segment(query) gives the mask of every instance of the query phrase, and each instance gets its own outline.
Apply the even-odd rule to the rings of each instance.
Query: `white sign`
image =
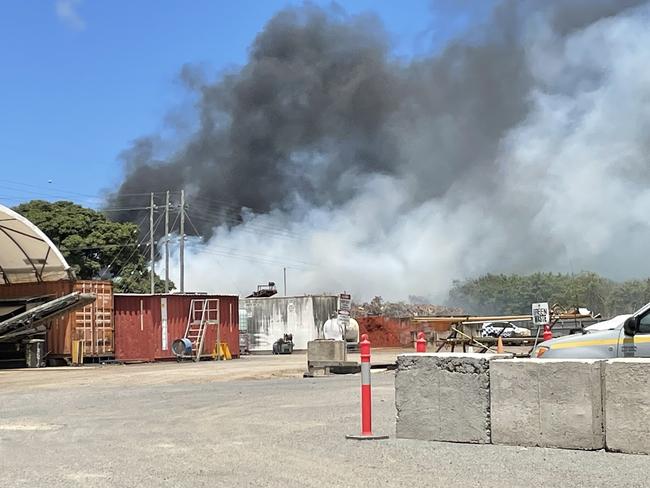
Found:
[[[344,337],[349,326],[350,322],[351,298],[351,294],[343,293],[339,295],[338,325],[342,332]]]
[[[344,311],[350,311],[351,309],[351,295],[349,294],[344,294],[344,293],[339,295],[339,310]]]
[[[161,348],[165,352],[168,348],[168,328],[167,305],[167,299],[163,297],[161,300],[161,317],[162,321],[161,334],[162,334],[161,341],[162,339]]]
[[[550,311],[549,306],[547,302],[537,303],[532,304],[532,318],[533,324],[539,326],[551,323],[550,322]]]
[[[339,326],[343,328],[344,330],[349,326],[350,320],[350,314],[349,312],[344,310],[340,310],[338,313],[338,320]]]

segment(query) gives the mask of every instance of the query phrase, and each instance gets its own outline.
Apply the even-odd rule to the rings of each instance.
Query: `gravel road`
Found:
[[[650,485],[650,457],[607,453],[494,446],[483,446],[401,440],[394,439],[394,377],[391,371],[373,372],[375,432],[391,434],[389,441],[363,442],[345,440],[344,435],[359,432],[359,375],[308,379],[298,377],[247,379],[220,377],[212,381],[192,373],[212,366],[208,362],[203,364],[130,366],[110,381],[95,381],[93,370],[35,372],[5,371],[0,375],[0,459],[2,486],[21,487],[198,487],[240,486],[263,487],[454,487],[641,487]],[[153,381],[132,380],[139,374],[127,375],[128,368],[154,369],[163,366]],[[170,368],[170,382],[161,381],[165,368]],[[179,378],[178,367],[185,371],[187,382]],[[75,381],[65,381],[71,374]],[[103,369],[101,375],[112,376]]]

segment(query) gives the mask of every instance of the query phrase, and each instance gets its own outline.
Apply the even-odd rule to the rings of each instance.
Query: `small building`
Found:
[[[318,338],[323,325],[326,321],[337,313],[338,307],[338,295],[307,295],[289,297],[278,296],[259,298],[246,298],[240,300],[240,311],[242,324],[246,324],[242,331],[248,333],[249,347],[250,352],[271,352],[273,343],[285,334],[293,334],[294,350],[307,350],[307,342]]]

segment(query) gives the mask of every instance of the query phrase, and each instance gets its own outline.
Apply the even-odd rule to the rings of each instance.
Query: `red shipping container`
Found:
[[[115,356],[118,361],[149,361],[171,359],[175,358],[171,346],[174,341],[184,337],[192,299],[219,299],[219,330],[221,342],[227,343],[233,357],[239,356],[239,335],[238,296],[221,295],[171,294],[166,295],[116,294],[114,300],[115,342]],[[217,343],[217,324],[210,324],[206,327],[202,357],[210,357]],[[166,311],[166,321],[163,319]]]

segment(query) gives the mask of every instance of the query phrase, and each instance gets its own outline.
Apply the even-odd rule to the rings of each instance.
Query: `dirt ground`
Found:
[[[119,364],[92,364],[79,367],[60,367],[56,368],[0,370],[0,389],[4,392],[15,390],[23,391],[27,388],[57,389],[55,388],[85,386],[89,387],[126,385],[130,386],[189,383],[193,384],[220,381],[293,377],[300,377],[305,372],[307,364],[306,353],[297,352],[291,355],[252,355],[228,361],[202,361],[197,364],[190,362],[165,362],[123,365]],[[409,349],[378,349],[372,351],[372,363],[376,365],[394,363],[398,354],[413,351]],[[359,353],[351,353],[347,356],[349,361],[359,361]]]
[[[650,457],[610,453],[416,441],[395,438],[394,372],[376,368],[372,374],[373,430],[391,437],[382,441],[349,441],[344,435],[360,433],[360,375],[337,375],[319,378],[299,378],[306,365],[306,356],[298,354],[290,356],[253,356],[227,362],[177,363],[0,371],[0,470],[2,487],[95,488],[167,487],[171,488],[226,487],[311,488],[365,486],[395,488],[414,487],[486,487],[505,488],[534,487],[647,487]],[[375,362],[394,360],[398,351],[374,351]]]

